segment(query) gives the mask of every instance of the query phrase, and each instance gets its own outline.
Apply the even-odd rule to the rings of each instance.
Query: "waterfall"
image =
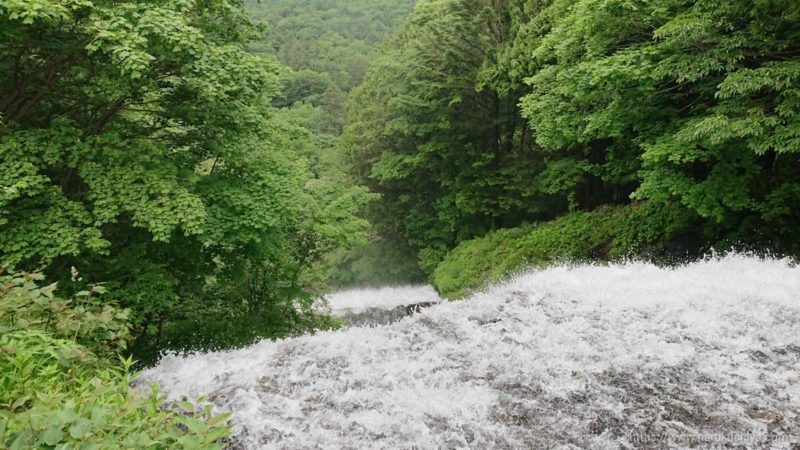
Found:
[[[522,274],[465,300],[438,304],[397,322],[380,327],[356,327],[275,342],[265,341],[242,350],[163,358],[159,365],[143,374],[146,381],[160,384],[172,399],[207,397],[222,411],[230,411],[240,448],[449,448],[676,448],[734,444],[744,448],[789,448],[800,443],[800,269],[788,261],[730,254],[668,269],[638,262],[619,265],[564,265]],[[381,304],[380,289],[330,297],[332,311]],[[403,299],[403,289],[396,288],[393,295],[382,294],[385,304],[402,305],[425,298],[410,293],[431,292],[423,288],[409,288],[409,300]]]

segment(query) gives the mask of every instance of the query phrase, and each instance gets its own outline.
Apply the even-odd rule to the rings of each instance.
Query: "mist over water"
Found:
[[[360,327],[274,342],[265,341],[246,349],[182,357],[168,356],[145,374],[145,380],[161,384],[173,400],[206,396],[222,410],[230,411],[237,435],[236,445],[245,448],[687,448],[708,448],[713,444],[757,448],[789,448],[800,443],[800,270],[787,261],[731,255],[670,269],[643,263],[606,266],[562,266],[524,274],[464,301],[433,306],[393,324],[374,328]],[[330,304],[357,308],[381,296],[403,306],[403,289],[394,288],[392,296],[368,291],[332,298]],[[422,288],[408,288],[409,303],[417,303]]]

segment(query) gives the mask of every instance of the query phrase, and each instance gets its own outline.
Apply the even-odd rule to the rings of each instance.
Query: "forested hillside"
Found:
[[[265,43],[257,44],[257,48],[272,49],[282,63],[296,71],[306,70],[330,76],[338,88],[346,92],[361,83],[373,57],[374,51],[396,30],[413,8],[413,0],[390,1],[385,0],[250,0],[249,9],[253,18],[265,22],[268,26]]]
[[[632,257],[664,264],[732,248],[800,257],[800,1],[771,0],[0,0],[0,447],[7,448],[221,448],[231,431],[212,409],[187,402],[165,404],[161,393],[136,390],[134,368],[156,362],[164,353],[229,349],[343,326],[321,299],[333,287],[430,281],[445,298],[457,299],[524,268],[564,261],[609,261]],[[528,300],[509,292],[525,317]],[[779,291],[774,306],[793,300]],[[776,273],[794,273],[788,259]]]
[[[283,92],[275,101],[285,106],[292,106],[299,101],[320,108],[322,117],[318,118],[317,130],[336,135],[340,134],[345,120],[345,110],[348,93],[362,81],[376,50],[412,10],[414,0],[251,0],[247,6],[253,17],[265,23],[268,27],[262,40],[251,46],[258,51],[273,54],[289,69],[282,72]]]
[[[384,45],[414,8],[414,0],[254,0],[247,3],[250,13],[268,26],[260,40],[251,44],[253,51],[273,55],[285,65],[279,76],[283,89],[272,101],[277,106],[287,108],[293,120],[311,131],[318,150],[313,153],[314,170],[350,179],[346,183],[358,183],[351,175],[339,138],[347,120],[347,105],[350,92],[362,82],[371,63],[383,51]],[[322,267],[327,282],[337,285],[382,285],[424,280],[425,274],[418,268],[414,249],[401,237],[378,227],[373,227],[366,242],[354,249],[339,249],[328,256]]]
[[[421,265],[445,293],[454,297],[525,265],[561,259],[612,258],[631,255],[687,257],[714,247],[725,249],[735,246],[796,254],[800,248],[800,40],[800,3],[779,1],[587,0],[433,0],[419,2],[413,14],[371,68],[364,82],[352,95],[344,141],[354,176],[384,196],[370,219],[384,232],[400,236],[418,250]]]
[[[228,431],[207,411],[193,413],[194,405],[180,405],[181,414],[159,410],[161,397],[136,394],[128,387],[133,359],[150,364],[164,351],[233,347],[337,325],[313,308],[324,287],[323,259],[331,252],[364,240],[369,223],[355,215],[373,196],[337,171],[321,167],[321,155],[332,145],[316,132],[323,122],[314,102],[293,92],[290,73],[271,52],[253,51],[264,45],[265,28],[252,19],[241,1],[0,0],[0,304],[0,447],[25,448],[94,442],[142,449],[154,442],[178,448],[212,447]],[[361,75],[334,69],[314,75],[328,79],[337,96]],[[309,107],[285,108],[296,101],[309,101]],[[365,42],[382,29],[380,25],[364,34]]]

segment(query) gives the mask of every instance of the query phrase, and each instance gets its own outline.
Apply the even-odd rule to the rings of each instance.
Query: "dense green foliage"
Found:
[[[0,275],[0,447],[12,449],[43,448],[191,448],[222,448],[221,439],[231,432],[225,425],[227,415],[212,416],[209,408],[198,409],[195,405],[183,402],[181,413],[161,409],[164,399],[157,391],[139,392],[129,386],[136,376],[130,372],[131,360],[122,360],[122,365],[112,364],[108,356],[124,349],[128,336],[128,312],[101,298],[102,286],[94,286],[70,299],[55,296],[56,285],[40,286],[43,275]]]
[[[265,22],[268,26],[262,40],[251,45],[255,51],[276,56],[286,67],[278,74],[282,89],[273,99],[274,105],[286,108],[311,133],[316,146],[313,169],[339,181],[343,186],[358,183],[349,176],[346,162],[339,144],[339,138],[346,121],[346,105],[350,91],[362,82],[369,66],[383,43],[413,9],[414,0],[251,0],[247,7],[254,17]],[[339,249],[321,266],[329,283],[336,285],[381,285],[423,280],[424,275],[417,266],[415,252],[403,239],[379,228],[372,231],[367,242],[353,249]],[[374,210],[364,216],[374,222]]]
[[[353,93],[350,109],[350,122],[343,138],[357,176],[383,195],[380,211],[375,214],[376,225],[392,235],[402,236],[418,249],[423,249],[424,268],[430,269],[447,250],[461,240],[481,235],[494,228],[516,226],[559,200],[538,193],[530,183],[542,163],[531,147],[527,124],[519,117],[513,92],[499,93],[477,84],[485,75],[484,63],[504,31],[503,20],[481,2],[420,2],[403,29],[372,68],[365,82]]]
[[[604,227],[606,212],[582,214],[602,207],[645,203],[620,213],[625,216],[644,208],[675,212],[676,216],[664,216],[661,229],[645,231],[663,245],[679,233],[683,254],[718,245],[748,245],[790,253],[800,252],[800,71],[799,3],[795,2],[734,0],[427,0],[421,2],[351,96],[349,122],[343,137],[353,175],[383,196],[373,216],[377,229],[408,242],[419,254],[421,267],[429,273],[458,244],[503,228],[526,227],[522,230],[498,232],[460,247],[433,277],[448,294],[481,285],[472,278],[496,278],[497,272],[515,268],[527,258],[537,262],[567,257],[589,257],[600,242],[618,240],[612,235],[577,234],[581,242],[564,242],[561,232],[571,235],[580,222]],[[499,266],[488,271],[469,268],[483,248],[491,252],[518,245],[532,245],[512,251],[518,262],[485,261]],[[526,224],[546,222],[570,212],[577,213],[536,231]],[[690,226],[682,234],[671,228],[680,224]],[[500,244],[505,237],[516,243]]]
[[[525,268],[540,267],[559,262],[573,262],[616,261],[636,255],[645,255],[656,258],[682,255],[680,242],[695,239],[686,233],[698,220],[685,208],[672,205],[664,207],[653,204],[645,204],[631,207],[604,207],[591,212],[574,212],[556,220],[539,225],[497,230],[482,237],[463,242],[451,252],[437,266],[431,278],[434,285],[445,298],[458,299],[500,281],[508,275]]]
[[[413,7],[414,0],[254,0],[249,2],[249,8],[254,18],[265,21],[269,26],[265,41],[258,47],[272,49],[281,62],[300,73],[313,74],[329,78],[339,90],[346,92],[360,84],[371,62],[375,48],[386,39],[411,11]],[[305,97],[295,97],[294,100],[301,100]]]
[[[162,397],[132,392],[129,354],[150,363],[164,350],[217,349],[340,325],[314,309],[315,299],[331,285],[399,283],[429,277],[446,297],[457,298],[524,267],[566,260],[688,256],[715,246],[743,245],[785,253],[800,252],[800,2],[775,0],[35,0],[0,0],[0,268],[32,275],[2,276],[0,289],[0,443],[11,448],[123,441],[126,447],[213,447],[228,430],[205,410],[178,414],[160,409]]]
[[[286,67],[280,74],[282,89],[273,101],[277,106],[291,107],[299,103],[314,109],[313,114],[309,114],[308,128],[318,134],[331,137],[340,135],[346,119],[345,109],[349,92],[362,81],[377,48],[412,9],[413,0],[250,0],[247,6],[253,17],[264,22],[268,28],[262,39],[251,46],[254,50],[275,56]]]
[[[319,314],[312,306],[326,285],[324,262],[330,253],[364,241],[369,225],[356,214],[374,195],[350,181],[332,161],[336,140],[320,106],[333,97],[298,94],[305,86],[295,83],[271,52],[255,52],[265,31],[248,17],[242,0],[44,0],[26,1],[0,0],[0,268],[37,273],[0,278],[0,447],[215,448],[229,432],[222,417],[188,403],[173,405],[179,412],[163,410],[164,397],[133,390],[132,357],[149,364],[164,350],[212,349],[246,345],[260,338],[274,338],[339,326],[334,319]],[[63,297],[53,295],[58,284]]]
[[[652,2],[612,2],[582,1],[565,10],[566,2],[555,2],[537,15],[560,15],[552,31],[527,50],[537,55],[526,83],[535,88],[522,99],[522,108],[543,148],[561,157],[578,147],[587,150],[600,141],[606,161],[635,160],[631,170],[619,163],[599,172],[600,180],[634,179],[634,198],[659,202],[677,200],[710,222],[722,225],[743,240],[798,250],[798,214],[800,159],[800,104],[797,97],[800,92],[800,32],[795,26],[800,16],[800,5],[795,2],[706,0],[695,2],[664,0]]]
[[[331,178],[314,170],[315,137],[294,117],[276,109],[271,102],[280,89],[279,65],[271,56],[249,53],[247,47],[261,30],[248,19],[241,4],[224,0],[123,2],[96,0],[0,2],[0,167],[0,263],[24,270],[40,269],[50,280],[66,279],[69,266],[77,267],[85,279],[107,281],[105,288],[129,310],[136,354],[151,357],[160,348],[188,349],[209,341],[192,342],[185,334],[170,336],[171,330],[184,330],[186,325],[249,317],[238,335],[211,333],[222,345],[237,344],[259,337],[306,331],[315,320],[303,275],[328,252],[357,240],[368,224],[354,215],[371,196],[366,190]],[[80,280],[64,287],[83,291]]]

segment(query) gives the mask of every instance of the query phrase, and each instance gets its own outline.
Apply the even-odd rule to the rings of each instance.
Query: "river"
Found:
[[[797,448],[800,444],[800,269],[788,261],[731,255],[666,269],[649,264],[559,266],[524,274],[460,302],[436,304],[387,325],[357,327],[275,342],[264,341],[246,349],[181,357],[168,356],[143,375],[145,380],[162,385],[172,400],[207,396],[221,411],[230,411],[237,436],[232,447],[294,449],[457,448],[708,448],[715,445],[743,448]],[[333,310],[382,307],[387,310],[410,303],[439,303],[428,287],[342,293],[329,299]]]

